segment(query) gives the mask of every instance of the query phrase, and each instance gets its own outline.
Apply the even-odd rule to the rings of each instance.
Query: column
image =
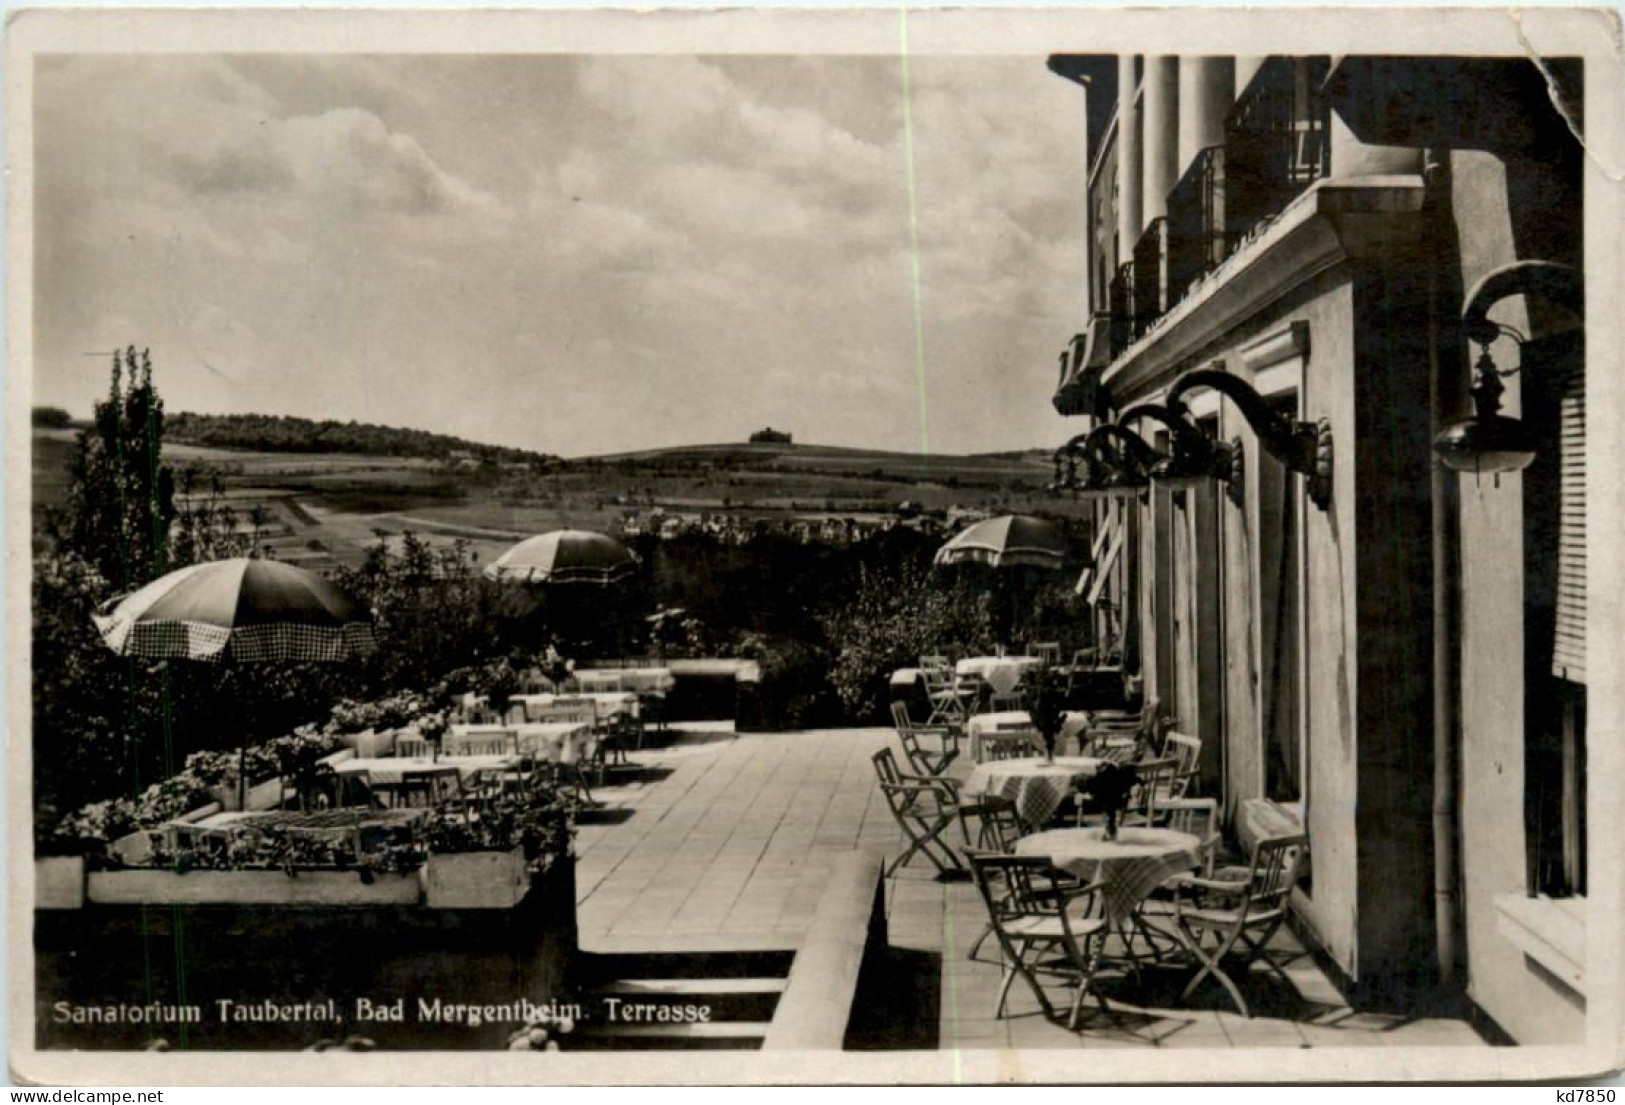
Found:
[[[1202,149],[1223,144],[1225,116],[1234,99],[1235,62],[1229,57],[1184,57],[1179,60],[1178,81],[1178,142],[1177,173],[1184,174]]]
[[[1135,74],[1135,55],[1119,55],[1118,66],[1118,109],[1117,166],[1118,182],[1117,212],[1118,264],[1127,262],[1141,231],[1141,131]]]
[[[1177,181],[1178,79],[1178,59],[1171,56],[1147,56],[1145,67],[1142,128],[1143,132],[1141,229],[1166,214],[1167,195]]]
[[[1267,56],[1237,56],[1234,60],[1234,84],[1233,99],[1239,98],[1248,85],[1267,60]]]

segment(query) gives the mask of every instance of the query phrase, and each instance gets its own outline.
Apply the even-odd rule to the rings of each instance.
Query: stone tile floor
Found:
[[[578,917],[582,947],[589,951],[730,951],[795,948],[824,888],[830,858],[856,847],[895,857],[903,839],[874,783],[871,753],[894,739],[888,729],[858,729],[738,736],[714,731],[712,741],[634,752],[633,763],[593,793],[605,806],[587,818],[577,834]],[[939,977],[908,982],[911,992],[935,995],[939,1048],[1140,1048],[1484,1046],[1467,1022],[1447,1017],[1408,1017],[1351,1010],[1299,941],[1282,929],[1270,949],[1293,984],[1290,988],[1259,968],[1243,984],[1256,1015],[1243,1018],[1216,983],[1208,982],[1187,1001],[1177,999],[1189,968],[1149,969],[1140,984],[1118,972],[1101,972],[1110,1012],[1090,1003],[1076,1032],[1043,1016],[1032,994],[1017,980],[1005,1018],[992,1015],[1002,974],[991,937],[972,961],[966,954],[985,926],[985,910],[971,882],[940,880],[929,863],[919,858],[886,882],[889,943],[900,960]],[[1045,987],[1054,1005],[1069,1009],[1071,992],[1057,979]]]

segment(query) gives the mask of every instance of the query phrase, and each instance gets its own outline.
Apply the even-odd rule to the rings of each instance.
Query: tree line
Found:
[[[426,431],[350,421],[316,420],[294,416],[251,414],[204,414],[181,412],[170,414],[165,425],[168,440],[208,446],[275,452],[343,453],[450,460],[464,457],[482,463],[524,463],[540,466],[558,460],[554,456],[524,449],[471,442],[461,438]]]

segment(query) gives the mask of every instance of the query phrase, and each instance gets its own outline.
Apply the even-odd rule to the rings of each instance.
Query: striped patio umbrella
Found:
[[[109,604],[92,618],[105,643],[117,654],[155,659],[251,662],[341,661],[376,647],[367,612],[330,582],[310,571],[271,560],[236,558],[194,565],[176,570]]]
[[[994,567],[1060,569],[1066,559],[1067,541],[1061,529],[1051,522],[1030,515],[1007,515],[988,519],[970,526],[943,545],[935,556],[935,564],[984,563]]]
[[[585,585],[607,586],[622,582],[634,574],[637,564],[636,556],[618,540],[597,532],[566,529],[546,533],[523,541],[511,548],[485,569],[486,577],[496,580],[555,585]]]

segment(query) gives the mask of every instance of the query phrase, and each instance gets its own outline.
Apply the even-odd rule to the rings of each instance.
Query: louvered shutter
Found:
[[[1559,489],[1560,499],[1555,637],[1553,653],[1554,674],[1559,678],[1578,683],[1585,683],[1586,625],[1586,449],[1584,372],[1576,371],[1570,374],[1559,399]]]

